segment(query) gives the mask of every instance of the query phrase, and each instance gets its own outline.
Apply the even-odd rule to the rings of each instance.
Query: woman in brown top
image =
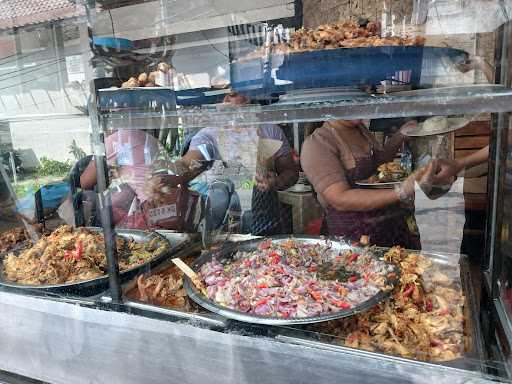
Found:
[[[415,180],[419,178],[418,174],[411,176],[398,187],[394,189],[355,189],[355,181],[366,179],[375,173],[380,164],[391,161],[404,140],[404,136],[399,132],[392,137],[384,148],[377,142],[360,120],[338,120],[327,122],[306,139],[301,154],[301,162],[303,170],[317,192],[320,203],[324,206],[326,213],[326,221],[330,235],[343,236],[353,240],[359,240],[362,235],[370,235],[370,243],[382,246],[401,245],[407,247],[417,247],[417,243],[409,233],[406,218],[410,213],[400,205],[400,201],[414,197]],[[422,173],[420,184],[427,185],[434,172],[434,164],[430,164]],[[416,122],[409,122],[403,129]]]

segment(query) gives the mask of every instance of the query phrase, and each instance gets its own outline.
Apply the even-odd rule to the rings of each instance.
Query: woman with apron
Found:
[[[320,202],[325,209],[325,219],[328,229],[329,235],[342,236],[357,241],[364,235],[369,235],[371,244],[387,247],[398,245],[410,248],[418,248],[418,239],[412,232],[409,217],[412,213],[403,203],[413,198],[416,178],[420,175],[412,175],[394,189],[357,189],[355,182],[366,179],[376,173],[378,165],[392,160],[404,139],[400,133],[393,136],[384,149],[359,120],[347,121],[339,120],[326,123],[305,140],[301,155],[301,162],[303,170],[315,189]],[[431,163],[423,173],[420,182],[426,184],[433,174],[434,167]]]

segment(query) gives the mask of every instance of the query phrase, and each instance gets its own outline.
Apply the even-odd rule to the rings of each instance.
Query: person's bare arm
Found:
[[[451,183],[456,176],[464,169],[473,167],[486,162],[489,157],[489,145],[466,157],[452,160],[439,160],[438,162],[436,174],[434,178],[434,185],[443,185]]]
[[[259,175],[255,175],[256,187],[261,190],[284,190],[294,185],[298,179],[298,168],[289,153],[288,155],[279,157],[275,160],[276,164],[277,173],[269,173],[265,176]]]
[[[186,181],[190,181],[204,171],[205,167],[202,155],[199,151],[191,150],[184,156],[170,165],[170,169],[175,175],[183,176]],[[80,177],[80,184],[82,189],[90,190],[93,189],[96,184],[96,165],[93,158]],[[160,181],[154,179],[151,188],[158,188]]]
[[[330,206],[339,211],[350,211],[360,212],[369,211],[386,207],[400,202],[403,198],[405,199],[414,197],[416,183],[427,195],[431,192],[432,180],[437,164],[436,162],[432,162],[428,165],[412,174],[403,182],[397,190],[384,190],[356,189],[351,188],[347,183],[341,182],[333,184],[325,189],[322,193],[322,197]]]
[[[171,169],[175,174],[182,176],[188,181],[193,179],[203,172],[206,168],[206,164],[204,160],[203,156],[200,151],[194,150],[189,150],[183,157],[172,164]]]
[[[345,183],[339,182],[328,187],[322,194],[323,199],[332,207],[339,211],[369,211],[385,207],[399,202],[400,200],[394,190],[379,190],[353,189],[346,185]]]
[[[207,168],[203,157],[199,151],[193,150],[189,150],[182,158],[174,162],[169,166],[169,170],[177,176],[181,176],[181,180],[179,183],[183,182],[187,183],[192,180],[200,174]],[[148,195],[157,193],[167,187],[174,187],[177,185],[170,185],[162,180],[164,179],[157,174],[149,180],[147,184],[147,191]]]
[[[483,163],[487,161],[489,157],[489,146],[487,146],[470,155],[460,159],[458,161],[459,164],[461,169],[474,167],[475,166]]]
[[[297,182],[299,174],[298,167],[292,158],[291,154],[286,154],[288,155],[278,157],[276,160],[277,178],[275,189],[279,190],[283,190],[288,188],[292,186]]]

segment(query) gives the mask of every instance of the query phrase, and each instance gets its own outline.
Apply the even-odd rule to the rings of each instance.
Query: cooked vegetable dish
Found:
[[[388,279],[394,277],[394,269],[392,265],[373,256],[372,252],[359,253],[336,251],[328,242],[308,243],[292,239],[281,242],[273,242],[269,240],[261,242],[256,250],[249,252],[237,252],[233,259],[224,264],[215,259],[201,267],[200,276],[206,285],[208,298],[218,304],[241,312],[268,317],[291,318],[303,318],[335,313],[353,308],[373,297],[381,291],[388,289]]]
[[[102,276],[106,273],[107,267],[104,239],[102,234],[84,228],[74,229],[69,226],[65,225],[60,227],[48,236],[44,236],[32,247],[24,251],[18,256],[12,253],[6,256],[3,262],[5,278],[9,281],[29,285],[61,284],[87,280]],[[155,236],[149,243],[138,243],[133,240],[117,236],[117,248],[119,260],[119,266],[121,270],[126,270],[144,263],[166,250],[168,244]]]
[[[391,297],[370,310],[353,317],[311,326],[311,329],[326,335],[328,341],[351,347],[397,355],[404,357],[428,361],[448,361],[461,357],[464,350],[464,297],[455,277],[450,277],[450,267],[444,265],[442,270],[436,266],[426,257],[416,253],[410,253],[400,247],[394,247],[385,256],[386,260],[395,263],[401,270],[400,284],[395,288]]]

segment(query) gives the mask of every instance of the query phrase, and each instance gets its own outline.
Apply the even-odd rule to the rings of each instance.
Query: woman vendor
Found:
[[[375,174],[378,166],[383,163],[391,161],[404,141],[404,137],[400,131],[408,128],[416,122],[408,122],[390,139],[384,147],[379,144],[360,120],[339,120],[327,122],[306,139],[301,154],[301,162],[303,170],[317,193],[319,201],[325,209],[325,218],[329,234],[346,237],[353,240],[359,240],[362,235],[369,235],[371,243],[381,246],[401,245],[410,248],[418,247],[417,240],[410,232],[406,221],[410,213],[401,203],[414,197],[415,180],[419,181],[420,185],[429,185],[435,169],[435,164],[431,163],[419,173],[412,175],[393,189],[358,189],[355,185],[356,181],[366,179]]]
[[[292,159],[290,146],[284,133],[279,126],[271,124],[264,124],[254,130],[253,134],[261,139],[269,139],[279,143],[277,150],[266,163],[264,169],[256,172],[254,189],[252,189],[250,230],[253,235],[265,236],[283,234],[283,225],[281,217],[281,207],[278,196],[277,191],[287,189],[296,183],[298,178],[298,168]],[[199,149],[203,144],[211,149],[210,157],[215,160],[223,158],[221,147],[219,140],[223,130],[226,132],[227,128],[221,129],[213,127],[207,127],[199,131],[192,139],[190,146],[190,150],[186,155],[198,162],[205,161]],[[241,157],[243,141],[251,139],[250,128],[242,128],[238,133],[238,129],[234,128],[229,133],[231,144],[227,149],[235,157]],[[245,96],[233,91],[224,98],[224,103],[234,105],[242,105],[247,104],[251,101]],[[256,151],[252,155],[256,155]]]

